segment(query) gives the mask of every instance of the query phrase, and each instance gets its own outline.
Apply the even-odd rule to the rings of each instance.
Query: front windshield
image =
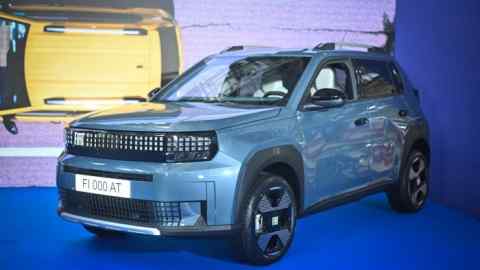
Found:
[[[217,57],[200,62],[189,70],[182,76],[169,85],[157,96],[152,100],[159,102],[221,102],[244,103],[259,105],[285,105],[304,70],[310,58],[304,57],[284,57],[274,56],[272,57]]]

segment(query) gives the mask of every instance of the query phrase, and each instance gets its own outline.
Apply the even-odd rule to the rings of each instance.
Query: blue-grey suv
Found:
[[[430,155],[427,123],[420,107],[418,94],[394,59],[387,54],[338,49],[335,44],[324,44],[313,49],[293,50],[262,48],[234,47],[202,60],[165,87],[153,91],[149,102],[124,106],[90,114],[71,123],[65,131],[66,149],[58,161],[59,215],[67,220],[83,224],[88,231],[104,237],[118,231],[153,235],[172,236],[237,232],[235,239],[245,257],[252,263],[267,264],[280,259],[292,242],[296,220],[299,216],[378,192],[386,192],[392,209],[405,212],[416,212],[424,205],[428,192],[428,172]]]

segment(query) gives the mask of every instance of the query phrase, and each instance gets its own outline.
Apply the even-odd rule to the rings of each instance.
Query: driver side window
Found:
[[[331,63],[323,67],[318,74],[310,90],[310,96],[312,96],[318,91],[322,91],[322,89],[335,89],[345,93],[348,100],[354,99],[353,98],[352,82],[348,66],[344,63]]]

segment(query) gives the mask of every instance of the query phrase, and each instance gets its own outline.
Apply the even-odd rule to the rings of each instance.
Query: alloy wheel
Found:
[[[418,207],[422,206],[427,196],[428,189],[427,176],[427,169],[425,159],[421,156],[416,156],[412,162],[409,169],[408,178],[409,182],[408,183],[409,193],[410,199],[413,205],[418,208]]]
[[[292,235],[294,227],[295,208],[288,192],[282,187],[272,187],[263,192],[262,192],[256,207],[254,219],[254,229],[258,247],[266,256],[274,256],[281,252],[287,245]]]

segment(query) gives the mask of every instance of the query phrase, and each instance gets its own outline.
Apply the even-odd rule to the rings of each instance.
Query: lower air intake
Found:
[[[84,216],[103,219],[114,220],[125,222],[137,225],[152,226],[179,226],[182,219],[180,202],[165,202],[120,198],[79,192],[68,190],[60,190],[60,195],[62,202],[63,210],[69,213]]]

